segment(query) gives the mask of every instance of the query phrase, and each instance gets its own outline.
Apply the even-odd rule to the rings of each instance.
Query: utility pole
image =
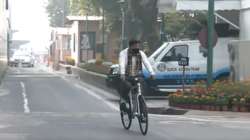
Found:
[[[125,14],[124,7],[122,7],[122,35],[121,39],[122,37],[121,41],[122,39],[121,50],[125,49],[124,48],[124,44],[125,36]]]
[[[86,33],[87,39],[89,42],[89,35],[88,22],[89,8],[89,0],[87,2],[87,6],[86,19]],[[87,53],[86,51],[87,55],[87,60],[86,60],[88,64],[89,50],[89,48],[86,48]],[[90,45],[90,44],[89,43],[89,45]]]
[[[105,24],[104,26],[105,22],[104,16],[105,16],[104,10],[104,6],[103,6],[102,11],[102,35],[103,33],[102,38],[102,48],[103,46],[102,51],[102,58],[106,58],[104,56],[105,44],[104,38],[105,39],[104,37],[105,33],[105,28],[104,30]],[[103,4],[104,5],[104,0],[102,0]]]
[[[124,47],[125,37],[125,0],[120,0],[119,2],[121,7],[122,19],[122,28],[121,41],[120,50],[123,50],[125,46]]]
[[[66,3],[65,5],[65,0],[63,0],[63,10],[61,11],[63,15],[63,25],[61,26],[65,27],[65,11],[66,7],[65,9]]]
[[[214,0],[209,0],[208,13],[208,49],[207,66],[207,87],[210,87],[212,85],[213,81],[213,43],[214,27]]]

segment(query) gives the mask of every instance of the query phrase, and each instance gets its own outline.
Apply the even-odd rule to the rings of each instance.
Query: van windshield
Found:
[[[153,59],[152,58],[155,60],[164,50],[165,48],[166,50],[166,46],[167,47],[169,43],[164,43],[161,47],[154,52],[149,58]]]

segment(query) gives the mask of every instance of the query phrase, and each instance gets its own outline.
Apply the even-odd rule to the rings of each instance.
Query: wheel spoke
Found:
[[[128,111],[129,110],[131,109],[131,107],[130,103],[126,103],[127,105],[125,106],[129,109],[127,111],[127,109],[125,110],[120,110],[121,114],[120,112],[121,116],[121,119],[123,126],[125,129],[129,129],[131,125],[132,121],[132,119],[129,114]]]
[[[141,113],[140,111],[140,117],[138,118],[139,120],[140,129],[143,135],[146,135],[147,134],[148,126],[148,114],[146,104],[143,98],[141,96],[139,99],[140,109]]]

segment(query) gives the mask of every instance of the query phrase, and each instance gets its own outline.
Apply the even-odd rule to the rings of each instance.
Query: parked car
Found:
[[[108,75],[107,73],[106,84],[107,86],[113,88],[117,88],[119,85],[120,80],[119,69],[119,65],[117,64],[113,65],[111,65],[109,71]]]
[[[14,55],[10,58],[9,63],[10,66],[18,66],[20,63],[22,66],[33,67],[34,67],[34,58],[30,55],[24,55],[20,54],[18,55]]]

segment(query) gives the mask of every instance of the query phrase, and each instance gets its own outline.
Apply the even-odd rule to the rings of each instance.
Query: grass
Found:
[[[89,71],[90,71],[102,74],[108,74],[110,67],[105,65],[92,63],[88,63],[90,64],[83,64],[78,67],[88,70]]]

